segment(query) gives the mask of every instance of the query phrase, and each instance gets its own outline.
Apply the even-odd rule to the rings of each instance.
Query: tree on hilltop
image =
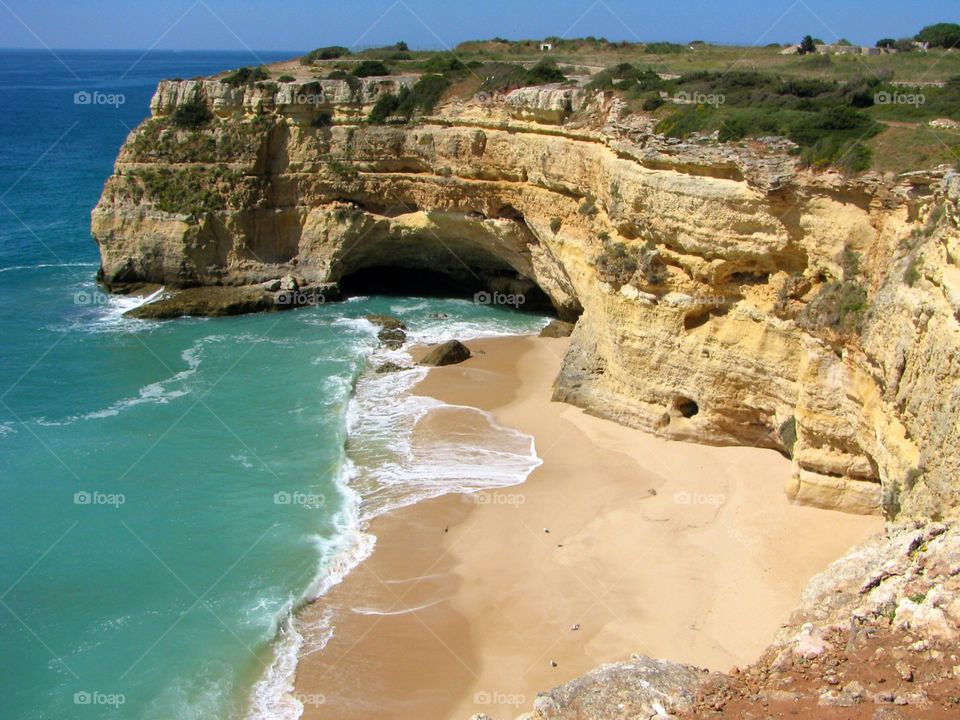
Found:
[[[960,46],[960,25],[953,23],[937,23],[937,24],[926,26],[915,36],[915,39],[920,42],[928,43],[930,47],[952,48]]]
[[[814,53],[816,52],[816,45],[814,40],[811,35],[806,35],[802,40],[798,49],[798,54],[802,55]]]

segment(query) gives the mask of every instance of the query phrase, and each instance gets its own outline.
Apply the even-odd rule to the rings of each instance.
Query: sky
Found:
[[[683,0],[346,0],[0,0],[0,47],[32,48],[266,50],[302,51],[329,44],[363,47],[404,41],[414,48],[435,49],[454,46],[461,41],[499,36],[511,39],[596,36],[612,40],[689,42],[697,39],[718,43],[757,45],[798,42],[807,33],[829,42],[844,37],[855,43],[873,45],[878,38],[911,36],[925,25],[941,21],[960,22],[960,4],[955,0],[720,0],[710,2]]]

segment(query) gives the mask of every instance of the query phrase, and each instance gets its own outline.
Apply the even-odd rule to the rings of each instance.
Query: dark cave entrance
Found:
[[[437,270],[386,265],[379,265],[360,268],[340,279],[340,291],[343,298],[364,295],[383,295],[399,297],[420,297],[472,299],[485,304],[495,304],[522,312],[551,315],[557,314],[549,297],[535,282],[510,269],[464,269],[456,272],[441,272]],[[523,301],[518,304],[514,301],[520,295]]]

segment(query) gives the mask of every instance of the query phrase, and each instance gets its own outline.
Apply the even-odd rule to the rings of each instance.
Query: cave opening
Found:
[[[382,295],[398,297],[419,297],[472,299],[483,304],[500,305],[517,311],[556,316],[556,311],[549,297],[535,282],[511,270],[503,270],[492,272],[487,268],[475,271],[464,268],[462,272],[444,272],[432,269],[389,265],[378,265],[360,268],[340,278],[340,292],[343,297],[367,295]]]
[[[677,411],[685,418],[691,418],[699,413],[699,407],[697,402],[689,398],[683,397],[677,397],[674,404]]]

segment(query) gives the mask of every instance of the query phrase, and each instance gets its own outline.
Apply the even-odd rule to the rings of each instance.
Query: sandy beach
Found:
[[[805,582],[856,543],[882,528],[882,519],[790,505],[782,491],[791,463],[774,451],[738,447],[720,448],[668,441],[583,414],[578,408],[550,402],[551,388],[568,340],[518,336],[468,342],[475,356],[460,365],[433,369],[416,390],[449,403],[488,409],[499,423],[533,434],[542,463],[523,484],[475,495],[452,494],[388,513],[373,520],[369,529],[377,538],[376,551],[340,584],[300,614],[304,628],[330,613],[335,631],[324,649],[301,656],[295,691],[307,701],[303,717],[331,719],[376,717],[465,720],[478,711],[503,720],[528,709],[539,691],[567,681],[601,663],[640,653],[724,671],[755,659],[791,611]]]

